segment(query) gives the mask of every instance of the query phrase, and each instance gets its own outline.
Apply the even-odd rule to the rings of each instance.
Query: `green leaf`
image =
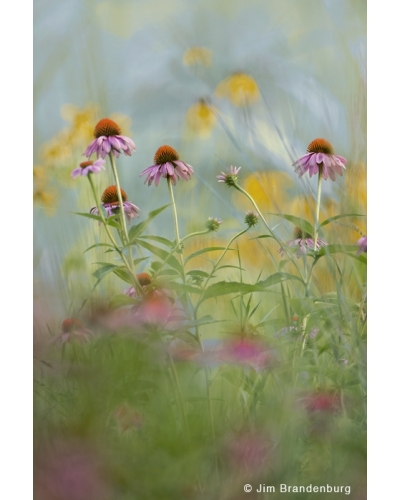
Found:
[[[129,236],[130,242],[131,242],[145,230],[153,219],[169,206],[171,205],[169,204],[164,206],[163,206],[149,213],[149,215],[147,219],[136,225],[130,228],[129,232]]]
[[[218,266],[218,270],[220,270],[224,268],[231,268],[238,269],[243,271],[247,270],[243,268],[238,266],[230,265],[224,265],[219,267]]]
[[[322,248],[316,253],[316,257],[320,258],[320,257],[337,253],[341,253],[348,256],[353,258],[366,265],[367,263],[367,258],[365,254],[360,254],[362,255],[357,256],[354,252],[358,250],[358,245],[345,245],[333,244]]]
[[[266,280],[260,281],[256,284],[248,284],[240,282],[228,282],[224,281],[215,283],[208,287],[203,296],[202,301],[211,298],[233,293],[238,293],[245,294],[255,292],[266,292],[265,288],[282,282],[288,280],[295,280],[300,281],[303,285],[303,280],[296,276],[286,273],[275,273],[267,278]]]
[[[187,323],[184,324],[185,328],[189,328],[201,325],[225,321],[225,320],[218,321],[214,319],[211,315],[207,315],[202,317],[197,320],[191,321]]]
[[[187,262],[193,258],[205,253],[215,251],[221,250],[225,250],[226,247],[207,247],[190,254],[185,260],[185,262]],[[228,250],[232,250],[234,249],[230,249]]]
[[[101,262],[97,262],[94,264],[97,264],[101,266],[101,267],[96,270],[93,274],[94,277],[99,281],[101,281],[107,274],[111,272],[119,266],[115,266],[117,265]]]
[[[261,235],[260,235],[253,238],[250,239],[253,240],[265,238],[273,238],[273,236],[265,234]]]
[[[135,266],[144,261],[149,259],[148,255],[147,257],[143,257],[135,259],[134,262]]]
[[[112,245],[104,243],[96,243],[87,248],[83,253],[85,253],[90,250],[96,247],[100,247],[102,246],[109,247],[113,250],[115,250],[115,247]]]
[[[289,280],[294,280],[299,281],[303,284],[304,284],[303,280],[297,276],[287,273],[279,272],[269,276],[266,280],[260,281],[258,283],[259,286],[267,287]]]
[[[175,242],[163,237],[157,236],[141,236],[142,239],[146,239],[156,241],[165,245],[170,248],[174,248],[176,246]]]
[[[290,260],[288,259],[282,259],[279,263],[278,268],[279,266],[279,270],[282,270],[286,264],[290,262]]]
[[[174,269],[165,269],[158,272],[156,273],[160,276],[167,276],[178,277],[181,275]]]
[[[349,217],[365,217],[365,215],[359,214],[341,214],[343,215],[338,215],[327,219],[320,224],[320,227],[322,227],[332,222],[342,218]]]
[[[209,275],[210,274],[206,272],[201,270],[192,270],[186,273],[186,274],[190,276],[198,277],[202,277],[207,278]]]
[[[302,218],[287,214],[282,214],[274,213],[269,215],[274,215],[280,217],[281,217],[291,222],[296,226],[297,226],[306,232],[312,235],[314,233],[314,229],[312,225],[309,222]]]
[[[245,294],[258,291],[265,292],[264,288],[257,285],[248,284],[239,282],[229,282],[224,281],[215,283],[208,287],[203,296],[202,301],[213,297],[217,297],[233,293],[240,293]]]
[[[95,264],[102,266],[94,272],[93,275],[99,282],[108,274],[112,272],[118,276],[122,280],[130,284],[134,284],[132,282],[131,276],[125,266],[118,266],[113,264],[102,262],[96,262]]]
[[[170,281],[167,286],[170,289],[180,292],[190,293],[194,293],[198,294],[202,293],[202,289],[198,287],[193,286],[179,283],[172,282]]]
[[[140,239],[136,239],[136,244],[137,244],[153,253],[155,255],[164,261],[179,272],[181,275],[181,266],[175,257],[165,250],[158,247]]]
[[[137,303],[137,299],[135,299],[124,294],[118,294],[111,299],[109,303],[109,307],[113,309],[126,306],[129,305],[133,305]]]
[[[329,245],[321,247],[315,254],[316,256],[320,256],[329,255],[335,253],[345,253],[351,251],[355,251],[359,248],[358,247],[357,245],[349,245],[335,244],[331,244]]]
[[[72,212],[72,213],[95,220],[100,221],[98,222],[103,222],[100,216],[95,215],[88,213],[84,213]],[[115,216],[104,219],[105,220],[107,225],[113,226],[114,227],[118,228],[121,226],[116,222],[115,221]]]
[[[116,274],[119,278],[128,283],[132,285],[134,284],[132,280],[132,276],[131,275],[126,268],[127,267],[118,267],[117,269],[113,269],[114,274]]]

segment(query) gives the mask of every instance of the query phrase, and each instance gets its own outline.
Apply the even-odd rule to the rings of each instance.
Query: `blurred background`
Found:
[[[341,212],[366,213],[366,1],[334,0],[279,0],[129,1],[72,0],[66,3],[36,0],[34,8],[34,287],[52,301],[52,309],[65,313],[71,302],[67,283],[74,279],[77,288],[86,287],[78,278],[94,258],[82,254],[98,233],[96,225],[71,213],[88,211],[94,204],[85,178],[70,179],[71,172],[83,159],[81,155],[93,137],[93,127],[101,117],[112,117],[136,144],[136,154],[118,159],[121,184],[131,201],[140,207],[144,219],[150,210],[169,202],[166,186],[146,187],[139,175],[152,161],[156,148],[166,143],[178,150],[182,159],[194,167],[195,175],[191,181],[177,185],[176,195],[182,233],[199,228],[209,216],[221,217],[225,222],[218,236],[242,224],[243,211],[250,208],[246,200],[217,182],[215,176],[232,165],[241,166],[241,181],[265,213],[291,213],[311,220],[316,188],[315,178],[298,180],[291,165],[317,136],[331,141],[336,153],[348,158],[347,174],[335,182],[324,182],[322,214],[333,215]],[[340,238],[347,244],[354,244],[360,236],[355,228],[340,227]],[[113,182],[109,167],[96,181],[100,193]],[[165,214],[153,222],[152,231],[163,236],[169,215]],[[290,239],[291,225],[280,227],[282,239]],[[365,224],[359,218],[352,221],[362,233],[366,231]],[[53,289],[61,289],[66,295],[61,300]],[[263,252],[257,246],[250,251]]]
[[[292,164],[316,137],[324,137],[347,162],[345,176],[323,183],[321,219],[344,213],[366,214],[366,2],[362,0],[131,0],[71,0],[67,2],[34,1],[34,349],[40,359],[42,340],[59,334],[62,320],[79,314],[83,304],[103,306],[126,285],[110,275],[93,292],[95,263],[109,258],[101,249],[85,250],[104,237],[96,222],[73,213],[88,212],[95,204],[85,177],[70,179],[92,137],[98,119],[111,117],[136,144],[136,153],[116,159],[122,187],[142,212],[138,221],[146,219],[150,211],[170,202],[166,183],[148,187],[140,173],[153,163],[154,152],[163,144],[171,145],[194,170],[193,179],[176,185],[175,192],[181,235],[202,229],[209,216],[224,219],[219,232],[187,244],[187,254],[208,245],[223,245],[244,226],[244,212],[252,208],[245,198],[215,179],[232,165],[241,167],[240,181],[284,241],[292,239],[293,225],[272,214],[292,214],[313,222],[317,177],[297,179]],[[365,498],[365,408],[364,345],[358,342],[358,332],[364,341],[365,265],[339,255],[340,279],[331,278],[331,268],[318,264],[313,275],[321,295],[334,290],[347,296],[335,311],[319,309],[310,329],[324,324],[319,356],[311,349],[292,365],[294,342],[279,322],[271,322],[258,340],[268,342],[268,367],[278,366],[274,376],[243,362],[216,371],[213,399],[216,441],[210,437],[203,371],[183,360],[178,369],[192,434],[186,442],[181,429],[162,348],[122,335],[117,343],[106,333],[76,352],[72,346],[40,361],[35,388],[36,484],[42,499],[111,498],[110,487],[116,498],[243,498],[236,495],[248,477],[258,481],[333,481],[352,484],[359,498]],[[238,242],[248,284],[275,272],[279,245],[250,239],[265,232],[259,225]],[[325,228],[322,236],[330,243],[354,245],[366,231],[365,218],[351,217]],[[147,234],[175,238],[169,208],[151,222]],[[110,166],[93,180],[99,193],[114,182]],[[231,330],[216,324],[204,328],[209,341]],[[270,294],[256,314],[264,315],[280,301]],[[187,269],[209,269],[206,259],[193,259]],[[216,317],[233,313],[228,302],[215,311]],[[331,334],[334,326],[340,338],[351,337],[351,349]],[[209,480],[215,496],[209,496],[204,486]],[[211,360],[203,361],[202,368],[215,369]],[[297,301],[301,314],[311,306]],[[239,348],[259,352],[259,344]],[[280,353],[283,365],[275,364],[276,352]],[[220,478],[230,488],[219,491]],[[149,271],[145,260],[137,271]],[[88,306],[81,311],[88,319],[91,311]],[[177,351],[178,361],[189,354]],[[249,406],[246,393],[255,395]],[[265,468],[273,474],[265,480]]]

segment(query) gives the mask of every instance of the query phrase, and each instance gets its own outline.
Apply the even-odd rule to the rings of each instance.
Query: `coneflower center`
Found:
[[[307,149],[308,152],[312,153],[316,153],[333,154],[333,148],[331,144],[329,142],[322,138],[317,138],[312,141],[309,145]]]
[[[305,239],[312,238],[311,234],[305,232],[305,231],[298,227],[295,227],[294,231],[294,235],[295,239]]]
[[[93,165],[93,161],[92,161],[88,160],[90,161],[85,161],[80,163],[80,167],[83,168],[85,168],[89,166]]]
[[[82,324],[78,319],[74,318],[69,318],[63,321],[61,326],[64,333],[71,332],[82,328]]]
[[[113,121],[107,118],[104,118],[99,121],[95,127],[94,131],[94,135],[96,139],[102,136],[107,136],[107,137],[111,136],[120,135],[121,134],[121,130],[119,126]]]
[[[111,186],[109,186],[103,193],[101,198],[101,202],[111,204],[109,203],[114,203],[118,204],[119,200],[118,199],[118,194],[117,189],[115,185]],[[121,193],[122,201],[126,201],[127,200],[127,196],[126,192],[122,189],[121,188]]]
[[[146,286],[151,284],[151,278],[149,274],[147,273],[140,273],[136,275],[137,279],[139,282],[141,286]]]
[[[171,162],[179,160],[179,156],[176,150],[171,147],[167,145],[163,145],[158,148],[156,152],[154,157],[154,161],[156,165],[160,165],[169,162]]]

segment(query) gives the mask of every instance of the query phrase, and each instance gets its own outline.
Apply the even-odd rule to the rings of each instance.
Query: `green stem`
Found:
[[[135,267],[134,260],[132,256],[132,252],[131,245],[129,245],[129,236],[126,223],[126,219],[124,209],[122,195],[120,186],[118,174],[113,154],[110,151],[109,157],[115,180],[117,189],[117,192],[120,209],[120,218],[123,231],[125,238],[125,244],[129,246],[128,250],[129,252],[130,265],[132,272],[134,276],[134,281],[135,287],[139,294],[143,294],[143,290],[142,287],[136,278],[136,272]]]
[[[247,228],[234,236],[233,236],[217,261],[214,265],[212,271],[210,272],[208,277],[203,287],[203,291],[198,301],[194,311],[194,317],[196,320],[197,313],[203,297],[207,287],[208,283],[218,266],[220,262],[228,250],[233,241],[243,234],[247,232],[249,228]]]
[[[253,205],[257,212],[273,238],[283,249],[284,243],[277,237],[273,231],[269,226],[262,214],[254,199],[253,199],[249,193],[248,193],[235,182],[234,187],[248,198]],[[287,254],[289,258],[294,265],[299,274],[302,279],[305,285],[305,281],[303,277],[299,267],[297,263],[294,259],[293,256],[288,253]]]
[[[87,176],[93,193],[97,209],[108,236],[114,248],[120,256],[131,275],[135,287],[139,292],[142,291],[141,286],[136,277],[134,270],[132,270],[125,256],[119,247],[113,236],[105,219],[100,204],[93,182],[92,177],[91,179],[92,174],[90,172]]]
[[[179,404],[181,408],[182,415],[183,421],[183,426],[188,437],[189,435],[189,430],[184,400],[183,395],[180,384],[179,379],[173,359],[169,351],[168,345],[164,341],[160,333],[158,332],[160,339],[162,343],[166,348],[171,369],[175,383],[178,396]],[[178,405],[178,400],[177,403]]]
[[[320,204],[321,200],[322,184],[322,166],[319,167],[318,180],[317,198],[316,215],[315,219],[314,236],[314,253],[317,249],[318,227],[319,221]]]
[[[174,217],[174,223],[176,239],[176,246],[178,250],[180,257],[182,268],[182,272],[183,282],[185,283],[186,281],[184,267],[184,261],[182,253],[181,243],[179,235],[179,230],[177,213],[175,200],[174,197],[171,179],[168,175],[167,179],[168,187],[171,199]]]
[[[125,243],[126,245],[129,241],[129,237],[126,224],[122,195],[117,171],[113,154],[110,151],[109,156],[116,184],[117,190],[118,199],[120,207],[120,217],[121,223],[125,238],[126,239]]]
[[[160,266],[154,274],[153,279],[155,278],[164,266],[168,261],[168,259],[179,249],[178,245],[174,245],[176,246],[171,250],[166,258],[161,264]],[[206,234],[207,234],[211,231],[207,229],[205,230],[192,233],[186,236],[181,239],[180,244],[181,244],[188,239],[192,237],[201,235]]]

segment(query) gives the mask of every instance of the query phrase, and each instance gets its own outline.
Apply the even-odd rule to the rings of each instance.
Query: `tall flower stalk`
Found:
[[[278,238],[274,232],[270,227],[252,196],[238,184],[238,174],[241,168],[242,167],[235,167],[231,166],[229,173],[223,172],[217,176],[218,182],[223,182],[229,187],[233,187],[247,197],[252,204],[261,219],[269,232],[272,238],[283,248],[283,242]],[[291,255],[289,255],[290,260],[292,261],[296,268],[304,283],[301,271],[299,267]]]
[[[176,241],[176,246],[181,257],[182,265],[183,268],[183,259],[181,251],[181,243],[179,233],[179,229],[177,213],[176,205],[174,196],[173,191],[171,179],[172,178],[168,177],[167,181],[169,192],[171,199],[173,212],[174,220],[174,225]]]
[[[314,253],[317,249],[318,232],[319,222],[320,202],[321,202],[322,182],[322,168],[320,167],[318,175],[317,201],[315,218],[314,235],[314,249],[313,247]]]
[[[335,155],[332,145],[326,140],[322,138],[317,138],[310,143],[307,149],[307,153],[294,162],[295,172],[301,178],[304,174],[308,172],[310,178],[314,175],[318,174],[317,202],[315,218],[314,235],[314,252],[317,248],[318,228],[322,186],[322,179],[335,181],[337,174],[341,176],[346,168],[345,165],[347,161],[343,156]]]
[[[134,268],[132,269],[123,253],[120,249],[112,234],[106,221],[100,204],[92,178],[92,174],[89,173],[87,176],[90,184],[95,201],[98,212],[106,231],[109,238],[114,248],[120,256],[127,268],[130,273],[135,286],[138,287],[138,290],[143,290],[139,283],[134,272]],[[123,212],[123,208],[120,208],[120,211]],[[123,207],[122,203],[119,207]]]
[[[109,152],[109,158],[110,160],[117,189],[118,200],[121,208],[120,207],[121,218],[120,216],[122,228],[125,240],[125,244],[128,244],[129,240],[129,237],[126,222],[124,213],[122,209],[123,205],[123,202],[121,190],[118,174],[115,162],[113,155]]]

